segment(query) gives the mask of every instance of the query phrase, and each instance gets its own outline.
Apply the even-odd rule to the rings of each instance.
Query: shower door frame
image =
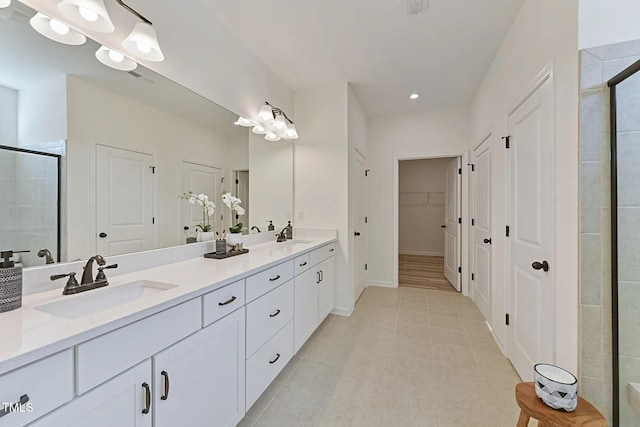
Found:
[[[57,162],[57,225],[56,223],[57,232],[56,262],[61,262],[61,242],[62,238],[61,233],[61,211],[62,169],[62,155],[33,150],[10,146],[0,145],[0,150],[4,150],[26,154],[40,155],[42,156],[56,158]]]
[[[620,415],[619,340],[619,308],[618,299],[619,295],[618,272],[618,217],[617,154],[617,86],[640,71],[640,60],[639,60],[609,80],[606,85],[610,88],[610,114],[611,146],[610,150],[611,172],[611,272],[612,281],[611,286],[612,310],[612,348],[613,412],[613,427],[619,427]]]

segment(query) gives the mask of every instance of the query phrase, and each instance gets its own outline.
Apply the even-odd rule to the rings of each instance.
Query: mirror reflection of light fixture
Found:
[[[129,58],[123,55],[122,53],[104,46],[101,46],[95,53],[96,58],[103,64],[114,69],[122,71],[132,71],[137,67],[137,63]]]
[[[158,41],[156,32],[150,21],[126,4],[121,0],[116,0],[120,5],[142,21],[137,23],[122,43],[124,48],[133,56],[142,59],[155,62],[160,62],[164,60],[164,56],[161,49]]]
[[[265,135],[266,141],[278,141],[282,139],[288,141],[295,140],[299,138],[295,125],[287,116],[283,110],[270,104],[268,101],[261,108],[257,115],[257,119],[248,119],[240,116],[234,124],[240,126],[249,127],[253,126],[252,133],[259,134]]]
[[[82,34],[70,28],[65,24],[55,19],[49,17],[40,12],[39,12],[30,19],[30,24],[37,32],[54,41],[69,45],[83,45],[86,41],[86,37]]]
[[[5,8],[11,5],[11,0],[0,0],[0,8]]]
[[[58,8],[61,12],[71,23],[83,28],[94,31],[105,33],[109,33],[114,32],[115,28],[106,10],[103,0],[63,0],[58,4]]]

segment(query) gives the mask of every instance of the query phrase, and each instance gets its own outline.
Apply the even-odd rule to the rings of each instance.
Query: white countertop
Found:
[[[24,296],[22,308],[6,313],[0,313],[0,326],[2,330],[0,341],[0,375],[12,370],[154,314],[188,300],[195,298],[259,271],[336,240],[335,236],[305,236],[305,240],[312,243],[272,242],[252,246],[249,253],[221,260],[198,258],[116,276],[109,279],[110,286],[74,295],[62,296],[61,292],[64,285],[64,279],[58,289]],[[127,303],[77,319],[66,319],[39,311],[34,307],[60,300],[70,300],[89,293],[95,293],[138,280],[150,280],[178,286],[148,297]]]

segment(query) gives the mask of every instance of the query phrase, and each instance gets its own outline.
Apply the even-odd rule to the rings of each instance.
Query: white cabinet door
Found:
[[[295,301],[294,312],[294,326],[295,346],[294,351],[297,352],[316,329],[318,325],[318,288],[320,281],[320,274],[317,268],[313,268],[295,277],[294,290],[294,297]]]
[[[220,427],[235,426],[245,415],[245,376],[245,314],[242,308],[153,357],[154,393],[154,427],[197,426],[213,426]]]
[[[97,427],[152,427],[151,400],[151,360],[147,360],[106,383],[74,400],[65,406],[42,418],[30,426],[35,427],[84,427],[88,426]]]
[[[319,295],[319,316],[318,323],[321,323],[326,317],[335,307],[336,296],[335,281],[335,257],[332,256],[321,263],[318,267],[318,271],[320,272]]]

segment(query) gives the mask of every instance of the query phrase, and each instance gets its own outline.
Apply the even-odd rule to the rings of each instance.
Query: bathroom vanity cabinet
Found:
[[[31,412],[10,412],[0,418],[0,427],[26,425],[38,427],[87,426],[173,427],[177,425],[227,427],[236,425],[335,305],[335,243],[330,243],[276,263],[233,282],[91,339],[0,376],[0,398],[17,402],[25,394],[34,408]]]

